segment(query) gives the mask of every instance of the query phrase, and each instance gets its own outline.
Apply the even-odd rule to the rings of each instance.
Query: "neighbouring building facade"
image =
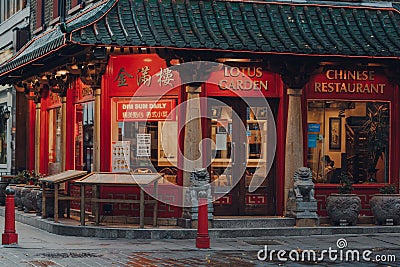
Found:
[[[20,49],[22,45],[28,41],[29,35],[29,7],[25,1],[21,0],[16,0],[8,1],[2,0],[0,3],[0,63],[9,59]],[[5,175],[16,174],[20,166],[15,154],[16,148],[16,101],[16,93],[12,85],[2,85],[0,88],[0,174]],[[25,157],[23,154],[19,156]],[[20,145],[25,147],[25,144]],[[25,138],[24,136],[21,140]]]
[[[338,172],[347,171],[355,183],[355,192],[362,196],[363,207],[362,214],[371,215],[367,200],[388,182],[399,186],[399,119],[400,6],[391,2],[342,2],[196,1],[136,1],[120,0],[98,1],[51,1],[31,0],[31,40],[12,57],[0,66],[0,84],[14,86],[17,97],[28,99],[24,111],[29,123],[21,131],[26,131],[28,150],[22,151],[26,167],[44,174],[51,174],[72,169],[94,172],[120,172],[147,169],[165,174],[165,182],[159,185],[159,194],[167,204],[160,203],[159,212],[162,218],[180,218],[185,211],[176,205],[184,198],[175,185],[190,186],[189,172],[182,170],[184,158],[195,159],[201,156],[201,166],[207,166],[212,184],[214,215],[284,215],[288,191],[292,188],[294,170],[304,165],[312,169],[319,215],[326,216],[325,198],[338,189]],[[179,66],[198,61],[224,63],[219,68],[193,69],[188,78],[179,70]],[[113,191],[104,187],[101,194],[127,196],[129,190],[122,188]],[[186,124],[192,112],[198,112],[202,118]],[[206,138],[213,142],[201,143],[204,153],[199,152],[199,143]],[[260,182],[256,190],[250,190],[254,179]],[[126,207],[119,206],[114,213],[126,213]]]

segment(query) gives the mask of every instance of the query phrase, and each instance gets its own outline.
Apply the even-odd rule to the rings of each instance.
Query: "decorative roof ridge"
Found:
[[[98,2],[92,5],[88,8],[77,14],[67,19],[64,25],[60,24],[59,25],[62,30],[65,28],[63,32],[70,33],[81,28],[89,26],[94,24],[108,14],[111,10],[118,2],[120,0],[103,0],[105,1]]]
[[[392,5],[395,10],[400,13],[400,3],[393,3],[393,5]]]
[[[340,7],[347,8],[364,8],[379,9],[386,8],[393,9],[395,4],[399,7],[397,8],[400,9],[400,4],[393,3],[388,1],[378,2],[346,2],[328,1],[330,0],[322,1],[318,1],[312,0],[314,1],[302,0],[281,0],[277,1],[263,0],[249,0],[251,1],[246,1],[247,3],[258,4],[286,5],[317,6],[325,7],[342,8]],[[243,0],[214,0],[220,2],[239,2],[243,3]]]
[[[30,45],[36,41],[44,36],[48,35],[60,29],[58,27],[54,27],[50,29],[45,31],[31,39],[16,52],[12,57],[5,61],[0,63],[0,67],[7,64],[9,62],[19,57],[21,53],[25,51],[26,49],[30,47]]]

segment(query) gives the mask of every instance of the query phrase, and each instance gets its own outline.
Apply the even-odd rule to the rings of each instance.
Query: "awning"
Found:
[[[24,66],[41,60],[71,46],[83,47],[96,45],[142,47],[163,47],[175,49],[232,51],[298,55],[380,58],[392,58],[397,59],[400,55],[400,22],[399,5],[391,2],[357,3],[322,3],[245,1],[206,1],[192,0],[188,1],[126,0],[111,0],[102,2],[87,8],[84,12],[69,19],[65,25],[60,25],[35,38],[12,58],[0,67],[0,83],[12,82],[16,78],[29,74],[20,71]]]

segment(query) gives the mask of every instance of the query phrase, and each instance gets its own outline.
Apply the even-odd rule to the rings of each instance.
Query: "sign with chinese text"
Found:
[[[107,80],[110,85],[110,96],[131,96],[134,94],[137,96],[162,95],[177,95],[180,84],[179,74],[167,67],[165,60],[154,54],[138,54],[134,55],[123,55],[115,56],[110,58],[110,71]]]
[[[175,114],[174,110],[175,106],[175,100],[159,100],[157,101],[145,100],[129,101],[117,102],[117,121],[154,121],[175,120]]]
[[[113,141],[112,144],[112,172],[128,172],[130,167],[130,141]]]

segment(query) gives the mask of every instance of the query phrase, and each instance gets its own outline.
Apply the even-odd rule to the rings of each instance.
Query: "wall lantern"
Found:
[[[9,106],[3,107],[5,106],[3,106],[0,111],[0,114],[4,120],[8,120],[10,117],[10,113],[11,113],[9,109]]]

